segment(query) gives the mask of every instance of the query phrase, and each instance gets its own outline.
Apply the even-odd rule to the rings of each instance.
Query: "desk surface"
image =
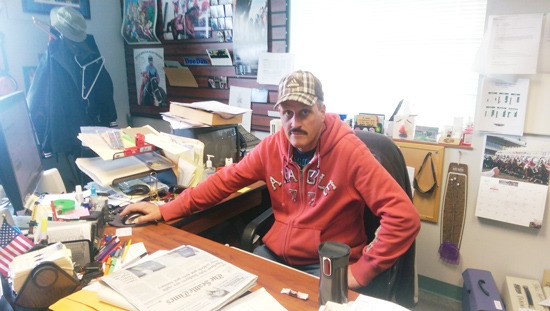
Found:
[[[259,209],[257,215],[270,206],[269,197],[265,183],[261,180],[248,186],[246,191],[235,192],[219,203],[209,209],[198,212],[188,217],[173,220],[168,222],[172,226],[197,234],[207,229],[217,225],[233,217],[256,208]]]
[[[257,284],[253,290],[263,287],[288,310],[318,310],[318,287],[319,279],[303,272],[269,261],[244,251],[217,243],[188,232],[173,227],[167,224],[162,224],[132,228],[132,243],[143,242],[150,254],[159,250],[169,250],[182,245],[192,245],[210,253],[245,270],[258,276]],[[280,293],[282,288],[288,288],[309,294],[309,299],[305,301]],[[348,295],[349,300],[355,300],[359,295],[351,290]],[[105,234],[115,234],[115,228],[107,226]],[[123,237],[123,241],[131,237]]]

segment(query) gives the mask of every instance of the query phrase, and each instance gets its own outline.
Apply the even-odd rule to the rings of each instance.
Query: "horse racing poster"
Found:
[[[536,229],[542,228],[544,214],[549,184],[550,158],[550,139],[536,136],[519,136],[487,135],[476,207],[476,216]]]
[[[164,69],[164,48],[145,48],[143,49],[134,49],[134,59],[137,99],[137,105],[144,108],[149,107],[168,108],[168,103],[166,93],[166,81]],[[160,112],[167,109],[156,110],[158,109],[145,109],[147,110]]]

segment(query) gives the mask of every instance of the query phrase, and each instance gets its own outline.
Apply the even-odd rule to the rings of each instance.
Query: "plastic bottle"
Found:
[[[464,130],[462,135],[461,144],[462,145],[467,146],[471,146],[474,132],[473,123],[468,123],[468,124]]]
[[[225,158],[225,166],[229,166],[233,163],[233,159],[231,158]]]
[[[211,159],[212,158],[215,156],[211,155],[207,155],[206,167],[204,171],[204,176],[203,180],[204,180],[215,173],[216,171],[216,170],[213,166]]]
[[[76,185],[75,188],[75,200],[77,204],[77,206],[80,206],[83,202],[84,200],[82,190],[82,186],[80,185]]]

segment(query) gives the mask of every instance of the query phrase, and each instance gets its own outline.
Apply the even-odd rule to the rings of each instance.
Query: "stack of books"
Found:
[[[44,262],[48,261],[54,263],[70,275],[74,275],[74,268],[71,250],[67,248],[64,244],[57,242],[41,249],[23,254],[16,257],[13,260],[9,265],[9,270],[8,274],[14,291],[19,292],[31,272],[33,268]]]

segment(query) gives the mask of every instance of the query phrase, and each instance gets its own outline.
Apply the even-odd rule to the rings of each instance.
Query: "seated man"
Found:
[[[129,205],[120,215],[125,215],[133,211],[145,213],[137,221],[167,220],[190,215],[199,210],[207,209],[237,190],[259,180],[265,181],[269,190],[275,219],[275,223],[263,239],[265,244],[253,251],[263,256],[313,274],[319,274],[318,244],[325,241],[338,241],[351,246],[350,263],[348,270],[348,286],[353,289],[368,285],[374,277],[391,266],[409,247],[415,239],[420,227],[419,215],[406,193],[373,156],[365,145],[354,133],[352,129],[335,114],[326,113],[321,82],[309,72],[297,71],[285,77],[279,85],[279,98],[275,105],[281,114],[282,130],[266,138],[238,163],[224,168],[195,187],[185,190],[176,200],[160,206],[146,202]],[[363,221],[364,205],[369,206],[373,214],[381,218],[377,238],[368,246]]]

